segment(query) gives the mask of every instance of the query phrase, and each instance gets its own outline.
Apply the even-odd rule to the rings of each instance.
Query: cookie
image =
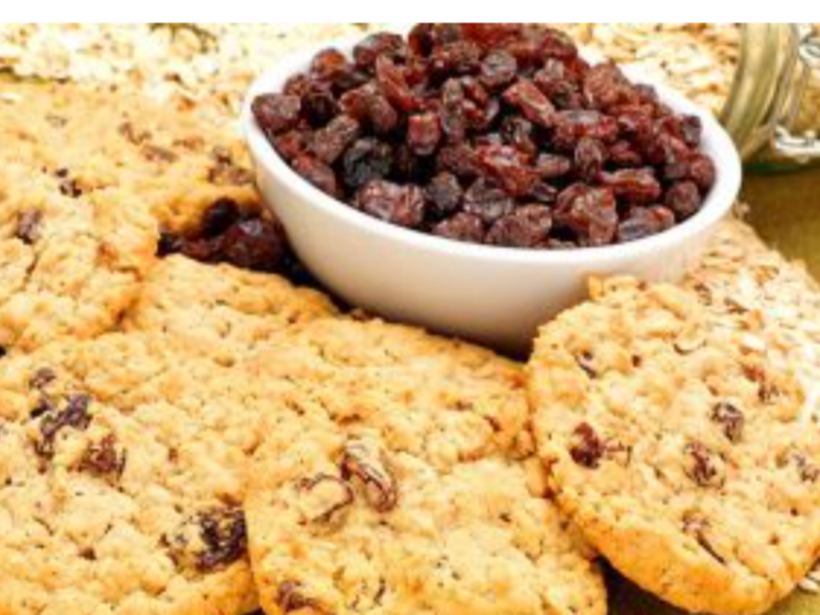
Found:
[[[139,282],[153,262],[157,238],[155,223],[147,216],[134,198],[115,189],[101,190],[89,195],[77,195],[64,190],[59,179],[15,163],[4,163],[0,168],[0,349],[26,352],[63,337],[88,338],[112,328],[137,295]]]
[[[762,350],[743,346],[740,333],[693,292],[670,286],[650,286],[626,279],[593,283],[592,300],[566,312],[540,330],[528,369],[530,402],[535,411],[534,430],[558,502],[588,540],[625,576],[672,604],[691,611],[724,614],[761,614],[792,590],[820,554],[820,431],[792,371],[779,369]]]
[[[250,471],[246,505],[250,553],[261,602],[267,613],[514,613],[603,614],[606,609],[605,589],[591,553],[545,495],[543,475],[525,428],[528,418],[520,367],[469,345],[435,338],[413,329],[371,321],[327,319],[311,322],[279,349],[259,353],[257,373],[293,382],[277,403],[295,414],[271,424]]]
[[[277,383],[252,381],[239,370],[226,370],[209,361],[165,351],[136,334],[109,334],[92,341],[53,344],[32,354],[8,358],[0,375],[0,612],[4,615],[102,613],[122,614],[239,615],[258,607],[246,551],[246,531],[242,507],[246,461],[260,443],[260,418],[272,406],[269,391]]]
[[[246,271],[227,265],[210,265],[197,262],[180,255],[165,258],[155,266],[141,288],[139,297],[127,315],[123,325],[126,330],[149,332],[164,343],[201,356],[209,356],[224,364],[231,364],[261,345],[277,342],[292,328],[320,317],[332,316],[335,312],[333,305],[324,295],[309,289],[296,287],[280,276]]]
[[[195,224],[204,209],[220,198],[230,199],[247,208],[259,207],[249,161],[243,144],[230,126],[214,118],[206,101],[195,103],[174,97],[160,104],[126,89],[85,87],[67,84],[0,82],[0,136],[4,144],[0,160],[26,164],[32,169],[44,169],[59,180],[66,190],[80,195],[115,187],[135,197],[155,218],[161,227],[176,231]]]

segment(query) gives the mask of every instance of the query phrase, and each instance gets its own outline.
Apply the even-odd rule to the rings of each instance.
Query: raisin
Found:
[[[687,457],[684,467],[685,473],[698,485],[704,487],[721,487],[725,480],[722,457],[700,442],[689,442],[683,450]]]
[[[479,178],[469,187],[465,194],[463,208],[465,212],[476,215],[485,223],[490,224],[515,210],[515,201],[509,197],[505,191],[493,185],[483,178]]]
[[[295,127],[298,123],[301,111],[301,101],[299,97],[285,94],[262,94],[254,99],[251,106],[252,112],[260,128],[269,136],[280,134]]]
[[[532,157],[536,155],[538,148],[534,139],[534,128],[531,122],[523,118],[511,116],[507,116],[502,121],[500,130],[504,143],[514,147],[527,156]]]
[[[702,204],[702,199],[697,183],[687,180],[674,183],[667,191],[664,197],[665,204],[674,212],[679,220],[685,220],[698,212]]]
[[[379,57],[387,58],[394,61],[403,61],[407,54],[407,46],[401,35],[390,33],[382,32],[372,34],[356,45],[353,50],[354,61],[359,68],[367,70],[374,68]]]
[[[83,454],[79,466],[79,470],[99,477],[117,479],[122,475],[126,462],[126,455],[118,451],[116,447],[116,437],[110,433],[98,442],[90,444]]]
[[[402,186],[382,180],[375,180],[370,182],[356,193],[356,206],[362,211],[381,220],[409,228],[415,228],[421,225],[424,218],[426,202],[423,191],[417,186]]]
[[[39,426],[41,438],[35,445],[35,450],[42,458],[51,458],[54,453],[54,442],[59,432],[65,428],[71,428],[82,430],[87,429],[91,422],[91,417],[88,412],[91,401],[90,396],[79,394],[69,397],[63,410],[53,413],[54,407],[49,404],[49,410],[45,413]]]
[[[440,125],[438,116],[434,113],[429,112],[422,114],[410,116],[408,121],[407,138],[407,142],[412,151],[421,156],[428,156],[434,153],[442,137],[442,130]]]
[[[698,147],[700,145],[702,136],[702,122],[698,116],[690,115],[685,115],[680,118],[681,136],[683,140],[689,147],[694,148]]]
[[[436,165],[439,170],[450,171],[458,177],[462,179],[469,179],[474,178],[480,174],[480,168],[478,159],[475,150],[466,144],[461,145],[447,146],[440,149],[436,158]]]
[[[739,442],[742,436],[745,418],[743,412],[729,402],[720,402],[714,406],[711,416],[711,420],[722,426],[724,433],[728,440],[734,443]]]
[[[481,49],[476,43],[466,40],[457,40],[440,46],[434,49],[430,55],[430,69],[435,75],[444,76],[465,75],[477,72],[481,61]]]
[[[345,153],[342,160],[342,177],[346,186],[355,190],[373,180],[386,178],[390,173],[394,163],[392,148],[388,144],[372,138],[366,138],[358,140],[351,145]],[[328,173],[333,173],[332,169],[328,169]]]
[[[519,79],[516,83],[508,88],[503,95],[505,102],[519,109],[527,119],[535,124],[546,127],[552,126],[554,120],[555,108],[542,92],[530,81],[526,79]]]
[[[529,165],[527,157],[518,150],[509,146],[483,146],[476,149],[478,160],[486,173],[497,180],[511,196],[522,196],[528,194],[538,178],[535,168]]]
[[[333,48],[328,48],[317,53],[312,60],[310,69],[312,76],[321,81],[325,81],[332,82],[339,73],[349,70],[349,64],[347,59],[341,51]]]
[[[612,243],[617,231],[618,217],[615,198],[611,190],[607,188],[594,188],[581,184],[573,184],[559,194],[554,215],[556,225],[573,231],[581,245],[600,246]]]
[[[487,87],[491,89],[497,89],[502,88],[512,82],[516,77],[518,68],[516,58],[506,50],[501,49],[492,51],[486,55],[481,64],[480,69],[480,80]]]
[[[611,145],[608,151],[609,160],[615,165],[619,167],[638,167],[643,165],[643,159],[639,152],[633,146],[628,140],[620,140]]]
[[[383,56],[377,59],[376,66],[377,81],[383,94],[392,106],[405,113],[414,111],[418,108],[419,102],[406,80],[403,69],[399,68],[390,58]]]
[[[56,374],[54,370],[48,367],[37,369],[29,381],[29,388],[37,390],[41,390],[45,388],[50,384],[56,380]]]
[[[207,208],[203,214],[199,224],[200,234],[205,237],[214,237],[223,233],[240,218],[241,214],[239,207],[233,200],[226,198],[220,198]]]
[[[332,164],[342,155],[345,150],[358,136],[360,132],[360,123],[347,115],[341,115],[334,119],[324,128],[316,132],[311,142],[311,148],[318,158],[327,164]]]
[[[555,129],[552,139],[552,143],[559,152],[573,152],[579,140],[584,137],[589,137],[597,139],[607,144],[614,143],[617,139],[619,132],[617,123],[613,118],[604,115],[597,111],[585,110],[566,110],[556,112],[554,116]]]
[[[275,271],[282,268],[286,252],[286,240],[284,232],[280,224],[268,219],[258,217],[239,221],[230,227],[224,236],[221,245],[222,252],[221,257],[226,261],[238,267],[259,271]]]
[[[541,153],[536,160],[535,167],[539,175],[542,179],[549,180],[560,178],[568,174],[572,168],[572,162],[569,158],[559,155],[547,153]]]
[[[560,110],[582,108],[582,101],[578,84],[572,80],[573,75],[567,68],[565,63],[556,59],[548,59],[543,66],[533,77],[533,82],[550,100]]]
[[[501,218],[494,223],[487,234],[487,243],[496,245],[523,248],[533,248],[542,244],[546,239],[552,227],[552,216],[549,208],[541,205],[534,204],[519,207],[511,213]]]
[[[616,197],[622,202],[634,204],[648,204],[656,201],[661,197],[662,188],[651,168],[641,168],[639,169],[623,169],[602,175],[602,183],[612,189]]]
[[[711,158],[702,154],[695,153],[689,163],[689,177],[695,182],[702,192],[707,192],[714,185],[716,178],[716,169],[714,163]]]
[[[328,523],[354,503],[355,495],[350,485],[338,477],[323,473],[315,476],[300,480],[297,485],[297,490],[306,496],[301,506],[307,516],[309,521],[313,523]]]
[[[684,533],[694,538],[701,547],[712,557],[722,565],[726,565],[726,561],[724,557],[719,554],[708,538],[708,533],[711,527],[709,522],[702,515],[689,511],[684,515],[683,522],[683,529]]]
[[[316,158],[307,155],[303,155],[295,159],[292,164],[293,170],[303,178],[327,194],[334,197],[338,197],[340,193],[335,172],[331,167]]]
[[[347,480],[356,479],[364,485],[366,501],[378,512],[383,513],[388,512],[396,507],[398,500],[398,491],[396,479],[387,464],[382,452],[360,441],[350,441],[345,446],[339,463],[343,478]]]
[[[653,206],[649,207],[635,207],[631,209],[629,215],[618,224],[617,239],[620,244],[638,240],[659,233],[672,227],[675,222],[675,217],[672,211],[662,206]]]
[[[442,101],[440,113],[441,126],[443,131],[447,135],[449,142],[456,144],[463,142],[465,138],[467,128],[465,114],[466,99],[464,89],[462,83],[455,79],[450,79],[444,85],[442,89]]]
[[[541,180],[535,182],[530,190],[529,195],[530,197],[539,203],[544,204],[551,204],[555,202],[557,198],[558,192],[557,188]]]
[[[231,506],[226,506],[203,511],[187,518],[173,534],[164,535],[162,541],[177,566],[193,569],[201,573],[211,573],[225,568],[245,557],[247,546],[247,535],[244,514],[241,509]]]
[[[582,89],[586,104],[593,109],[606,110],[616,105],[631,102],[632,87],[621,71],[612,63],[603,63],[589,69],[584,76]]]
[[[473,214],[461,212],[433,226],[432,231],[433,235],[453,240],[471,243],[484,243],[486,233],[484,224],[481,218]]]
[[[324,126],[334,118],[339,113],[339,106],[334,96],[330,87],[326,85],[321,84],[312,87],[303,95],[301,101],[302,115],[312,127],[320,128]]]
[[[178,234],[165,230],[160,230],[159,238],[156,255],[159,257],[164,257],[181,252],[185,243],[185,239]]]
[[[43,216],[41,211],[33,209],[28,209],[19,213],[17,219],[17,223],[15,231],[15,237],[27,245],[31,245],[35,243],[39,237]]]
[[[283,581],[278,587],[276,599],[276,603],[284,614],[286,614],[296,611],[303,611],[308,610],[323,615],[330,615],[330,611],[324,609],[318,601],[306,595],[304,588],[300,583],[293,581]]]
[[[574,154],[574,166],[577,177],[588,182],[593,182],[597,180],[608,157],[608,150],[601,141],[591,137],[583,137],[577,144]]]
[[[456,176],[451,173],[445,172],[441,172],[434,177],[426,187],[426,194],[429,202],[430,212],[437,217],[443,217],[459,209],[464,195],[464,192]]]
[[[574,462],[579,465],[590,469],[594,469],[598,468],[606,450],[605,444],[596,431],[589,423],[583,422],[576,427],[573,432],[573,443],[569,449],[569,453]]]
[[[274,148],[279,155],[287,161],[291,161],[301,154],[305,153],[308,147],[309,139],[309,134],[304,131],[297,130],[293,130],[274,137],[271,142]]]
[[[520,24],[488,23],[464,23],[459,25],[461,33],[464,37],[476,43],[484,49],[491,50],[496,47],[501,46],[521,36],[523,28]]]

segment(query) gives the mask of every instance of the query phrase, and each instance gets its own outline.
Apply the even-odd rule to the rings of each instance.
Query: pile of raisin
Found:
[[[355,47],[351,58],[332,48],[315,55],[308,72],[291,77],[281,92],[259,95],[252,104],[256,120],[274,148],[298,174],[328,194],[373,217],[394,224],[454,240],[521,248],[564,249],[630,242],[665,230],[697,213],[715,180],[715,163],[700,150],[701,124],[697,117],[678,115],[659,100],[653,88],[631,83],[613,63],[588,64],[565,34],[543,26],[506,24],[420,24],[406,38],[389,32],[370,35]]]

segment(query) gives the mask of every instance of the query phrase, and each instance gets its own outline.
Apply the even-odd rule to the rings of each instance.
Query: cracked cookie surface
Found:
[[[624,575],[669,602],[691,611],[733,614],[764,612],[796,586],[820,553],[820,430],[791,371],[778,369],[762,350],[745,346],[737,329],[700,301],[697,294],[669,286],[646,286],[629,279],[593,283],[592,300],[568,311],[541,329],[528,369],[530,399],[535,411],[535,434],[558,501],[591,543]]]
[[[62,188],[59,179],[21,165],[9,163],[0,168],[0,346],[6,350],[27,352],[63,337],[89,338],[111,328],[137,295],[139,282],[152,263],[156,242],[155,223],[141,211],[138,200],[114,189],[101,190],[91,195],[72,195]]]
[[[471,346],[430,336],[418,330],[371,321],[326,318],[308,324],[284,346],[259,353],[249,364],[250,371],[295,382],[293,387],[283,391],[279,403],[299,418],[271,424],[251,468],[246,506],[251,557],[262,605],[268,613],[305,612],[345,614],[360,613],[427,613],[604,614],[606,607],[605,589],[593,555],[545,495],[543,476],[524,427],[528,419],[520,366]]]

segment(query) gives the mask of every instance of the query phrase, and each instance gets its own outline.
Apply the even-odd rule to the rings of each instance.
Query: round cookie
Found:
[[[153,333],[152,339],[201,356],[208,356],[227,366],[260,346],[279,342],[292,328],[315,319],[334,315],[336,311],[330,300],[320,293],[306,288],[297,288],[280,276],[242,270],[232,266],[203,264],[179,255],[166,257],[154,267],[141,287],[139,298],[127,314],[123,325],[125,329]]]
[[[483,350],[425,335],[417,330],[371,321],[320,320],[309,324],[283,348],[260,357],[259,370],[276,363],[278,376],[293,379],[296,386],[283,392],[280,402],[300,417],[272,423],[251,467],[246,508],[252,564],[262,605],[268,614],[302,612],[344,615],[360,613],[457,615],[463,613],[602,615],[606,610],[605,588],[592,554],[546,496],[541,466],[531,454],[531,440],[523,430],[528,417],[520,368]]]
[[[793,589],[820,554],[820,428],[791,372],[775,368],[762,351],[743,345],[741,331],[699,302],[697,294],[665,285],[649,286],[627,279],[593,283],[591,301],[566,312],[541,329],[528,369],[530,400],[535,411],[534,430],[558,503],[585,536],[623,575],[669,602],[687,610],[731,615],[762,613]]]
[[[0,349],[29,351],[63,337],[89,338],[111,328],[136,296],[141,278],[153,262],[157,239],[156,224],[144,212],[139,202],[127,194],[109,188],[87,196],[74,193],[59,179],[21,165],[9,163],[0,167]]]
[[[29,355],[8,357],[0,374],[0,615],[70,615],[107,613],[119,615],[241,615],[257,607],[252,576],[246,554],[246,535],[243,511],[245,461],[260,443],[260,419],[272,406],[274,383],[256,383],[238,370],[225,370],[210,361],[160,350],[137,335],[110,334],[93,341],[56,343]]]

